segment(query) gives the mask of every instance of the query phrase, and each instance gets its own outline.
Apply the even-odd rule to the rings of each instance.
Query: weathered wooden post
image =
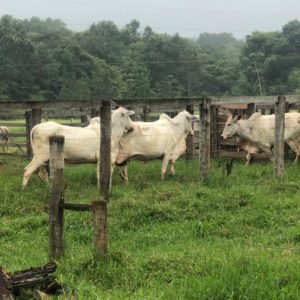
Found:
[[[100,119],[101,117],[100,126],[101,133],[100,144],[100,176],[98,185],[100,189],[100,194],[107,200],[110,194],[111,190],[111,132],[111,101],[103,101],[102,105],[100,109]]]
[[[26,142],[27,156],[31,156],[32,155],[32,151],[30,139],[30,134],[32,127],[32,111],[27,111],[25,112],[25,116],[26,134]]]
[[[283,177],[284,171],[284,140],[285,120],[285,116],[286,106],[285,97],[279,95],[278,100],[275,104],[275,131],[274,152],[274,176],[277,177]]]
[[[40,108],[33,108],[32,111],[32,127],[33,127],[38,124],[42,122],[41,121],[42,109]]]
[[[254,103],[249,103],[248,102],[247,107],[246,113],[249,118],[253,113],[257,112],[256,111],[256,104]]]
[[[211,100],[208,98],[203,98],[199,105],[199,115],[200,119],[199,126],[199,159],[200,175],[200,179],[202,180],[207,178],[209,174],[210,162],[210,133],[211,111]]]
[[[99,201],[94,201],[92,204],[93,213],[94,227],[95,244],[97,253],[101,255],[105,255],[108,251],[107,240],[107,204],[111,190],[111,178],[112,174],[111,169],[111,101],[103,101],[100,110],[100,119],[101,117],[100,126],[101,133],[100,144],[100,175],[98,185],[100,189],[100,194],[104,197]]]
[[[150,109],[149,105],[147,105],[143,107],[143,116],[144,122],[146,122],[150,121]]]
[[[26,141],[27,155],[30,156],[32,155],[32,151],[30,139],[30,134],[33,127],[38,124],[41,123],[41,112],[42,112],[41,108],[35,108],[30,111],[26,111],[25,114],[26,133]]]
[[[214,105],[212,105],[211,108],[211,129],[210,127],[211,133],[211,157],[214,158],[218,157],[219,142],[218,125],[218,107]]]
[[[194,136],[189,135],[186,139],[186,148],[187,146],[186,153],[186,160],[193,160],[194,158]],[[194,109],[193,105],[188,105],[187,104],[186,109],[189,113],[193,115],[194,113]],[[193,124],[192,126],[194,127]]]
[[[87,116],[85,108],[81,107],[80,110],[80,117],[81,125],[82,127],[86,126],[88,119],[87,121]]]
[[[50,154],[50,179],[51,191],[50,204],[49,227],[49,258],[58,258],[62,254],[63,250],[63,227],[64,219],[63,221],[64,203],[64,173],[63,175],[64,163],[63,153],[64,145],[64,136],[52,136],[49,138]]]
[[[108,250],[107,241],[107,201],[103,199],[99,201],[93,201],[92,204],[93,217],[94,227],[94,236],[96,249],[98,254],[103,255],[107,254]]]
[[[91,118],[97,117],[97,109],[95,108],[91,108]]]

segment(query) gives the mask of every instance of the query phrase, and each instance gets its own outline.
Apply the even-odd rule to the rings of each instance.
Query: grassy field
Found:
[[[198,180],[198,162],[177,162],[177,173],[175,177],[168,176],[163,183],[159,178],[160,162],[144,163],[132,162],[129,167],[130,184],[126,185],[114,174],[113,192],[109,206],[109,255],[102,259],[96,257],[93,250],[93,235],[91,214],[87,212],[65,212],[65,254],[58,262],[57,278],[64,286],[63,294],[53,299],[97,299],[300,299],[300,201],[299,192],[300,166],[286,163],[285,179],[281,181],[274,180],[272,166],[270,162],[259,162],[245,168],[244,162],[235,162],[231,175],[227,177],[225,171],[225,161],[212,161],[210,179],[202,184]],[[48,260],[48,209],[49,189],[36,175],[32,177],[26,190],[21,193],[22,169],[29,160],[4,158],[0,162],[0,208],[1,220],[0,235],[1,239],[0,256],[1,264],[6,271],[14,271],[45,264]],[[66,183],[65,202],[88,203],[98,198],[94,165],[67,166],[65,172]],[[20,299],[33,299],[31,295],[24,294]]]

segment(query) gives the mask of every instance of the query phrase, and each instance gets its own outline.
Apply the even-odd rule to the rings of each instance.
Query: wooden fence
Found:
[[[30,131],[34,126],[42,121],[53,120],[71,126],[86,126],[88,121],[88,115],[92,117],[99,116],[99,110],[102,100],[85,100],[80,101],[49,101],[41,102],[35,101],[13,102],[0,102],[0,126],[6,126],[9,130],[9,153],[0,153],[0,155],[21,156],[30,156],[32,152],[30,144]],[[220,136],[225,124],[226,117],[219,112],[218,107],[220,106],[249,117],[254,111],[260,111],[264,114],[274,113],[275,109],[275,104],[277,100],[277,96],[270,96],[266,97],[225,97],[221,98],[215,97],[211,98],[210,156],[214,158],[218,157],[239,158],[245,157],[246,153],[238,149],[236,142],[232,139],[226,140],[222,140]],[[112,100],[112,106],[122,105],[137,112],[132,119],[145,121],[156,120],[161,113],[168,113],[171,117],[181,110],[185,109],[199,116],[200,112],[199,106],[205,98],[170,98],[168,99],[126,99],[120,100],[116,99]],[[195,153],[199,151],[199,126],[195,125],[195,136],[187,138],[187,151],[186,158],[191,159],[195,158]],[[300,104],[300,96],[286,96],[286,105],[287,111],[290,109],[297,109]],[[266,158],[265,154],[255,155],[259,158]],[[290,154],[287,147],[285,153]]]

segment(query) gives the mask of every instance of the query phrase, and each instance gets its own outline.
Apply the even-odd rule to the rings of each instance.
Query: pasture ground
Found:
[[[130,184],[124,185],[115,172],[113,180],[113,190],[109,208],[109,255],[101,260],[95,256],[92,245],[93,234],[91,213],[65,211],[65,254],[58,262],[57,278],[64,286],[63,294],[52,299],[101,299],[300,299],[300,198],[299,194],[300,166],[287,162],[284,180],[273,180],[272,164],[268,162],[257,162],[246,168],[243,162],[235,162],[230,176],[226,177],[224,161],[212,161],[210,180],[201,184],[198,180],[198,161],[186,163],[183,159],[177,162],[177,173],[175,177],[168,176],[163,183],[159,178],[160,162],[143,163],[132,162],[129,167]],[[48,209],[49,189],[36,175],[32,177],[26,190],[21,193],[22,170],[29,160],[12,158],[0,158],[0,205],[1,227],[0,265],[9,272],[46,264],[48,257]],[[94,165],[66,166],[65,173],[66,186],[65,202],[87,203],[98,198]],[[33,299],[33,296],[24,292],[19,299]]]

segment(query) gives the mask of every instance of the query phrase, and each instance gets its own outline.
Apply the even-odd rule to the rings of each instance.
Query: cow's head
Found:
[[[242,117],[240,116],[236,116],[234,117],[231,115],[230,114],[225,124],[224,130],[223,131],[221,135],[223,139],[231,138],[232,137],[236,135],[239,129],[238,120]]]
[[[194,131],[193,129],[192,122],[198,121],[198,118],[195,116],[191,114],[185,110],[181,112],[174,118],[183,118],[184,122],[185,129],[185,133],[188,135],[194,135]]]
[[[113,111],[112,116],[112,125],[113,129],[118,131],[119,129],[124,135],[124,133],[132,131],[134,128],[133,122],[132,121],[129,116],[134,114],[135,112],[128,110],[127,109],[123,107],[120,107]]]

